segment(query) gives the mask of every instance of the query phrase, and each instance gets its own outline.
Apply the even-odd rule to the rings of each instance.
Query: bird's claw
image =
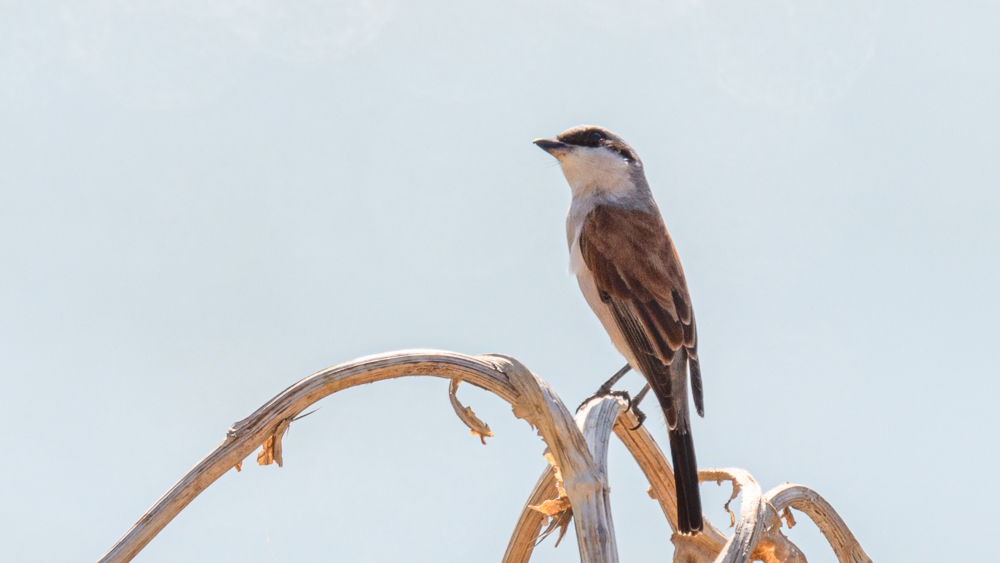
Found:
[[[626,391],[615,391],[611,389],[610,380],[609,382],[601,386],[595,393],[588,397],[580,404],[576,410],[578,412],[588,403],[593,400],[608,396],[620,396],[620,394],[624,393],[626,398],[631,404],[631,400]]]
[[[626,406],[626,410],[632,409],[633,403],[631,396],[628,391],[624,390],[618,391],[611,391],[606,395],[618,397],[625,400],[627,404]]]
[[[650,387],[648,382],[637,395],[634,401],[630,404],[630,408],[638,421],[637,426],[631,429],[633,431],[638,430],[643,424],[646,418],[646,414],[639,409],[639,405],[650,391]]]
[[[610,395],[625,399],[627,403],[625,411],[631,411],[636,418],[638,422],[636,426],[630,429],[630,431],[635,431],[641,428],[646,418],[646,414],[639,409],[639,404],[646,394],[643,392],[638,395],[634,401],[628,391],[610,391]]]
[[[646,418],[646,414],[638,408],[638,403],[630,406],[630,410],[632,411],[636,418],[638,422],[636,426],[630,429],[630,431],[635,431],[641,428]]]

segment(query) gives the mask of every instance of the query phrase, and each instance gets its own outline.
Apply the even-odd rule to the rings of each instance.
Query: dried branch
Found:
[[[675,482],[673,471],[656,442],[644,426],[637,428],[639,422],[632,411],[623,411],[616,422],[614,429],[615,433],[626,447],[643,472],[650,484],[648,494],[658,502],[672,530],[676,533],[677,525],[677,512]],[[694,561],[713,561],[728,540],[727,536],[704,517],[705,525],[703,533],[683,540],[684,549],[701,554]]]
[[[763,500],[760,487],[748,472],[737,468],[728,468],[724,469],[708,469],[699,471],[700,482],[711,481],[732,481],[734,486],[734,499],[737,492],[742,494],[740,514],[735,526],[733,534],[714,561],[721,563],[744,563],[750,560],[751,555],[766,524],[767,505]],[[688,540],[688,537],[675,535],[674,543]]]
[[[740,469],[710,469],[699,472],[700,481],[733,481],[734,492],[730,500],[743,491],[740,518],[736,523],[733,538],[728,538],[706,519],[705,532],[696,536],[673,535],[672,541],[675,545],[675,561],[685,563],[702,563],[712,561],[733,563],[749,561],[760,536],[764,532],[766,508],[759,486],[749,473]],[[597,430],[612,427],[642,469],[650,483],[650,496],[659,501],[666,517],[672,528],[676,529],[676,501],[673,474],[656,442],[644,427],[636,428],[638,422],[630,411],[623,409],[617,399],[607,397],[593,400],[583,406],[577,416],[577,423],[587,433],[588,427]],[[543,473],[524,508],[508,546],[503,563],[525,563],[531,556],[533,541],[545,519],[533,516],[532,507],[540,504],[540,499],[551,499],[557,496],[557,480],[550,477],[554,472],[551,467]],[[600,439],[587,440],[598,466],[606,468],[607,434],[600,434]],[[600,410],[595,417],[595,406],[603,407],[618,402],[618,408]],[[617,418],[610,419],[612,412]]]
[[[610,489],[607,478],[608,447],[613,425],[624,406],[617,397],[602,397],[588,402],[578,413],[577,418],[583,417],[582,432],[587,442],[588,450],[592,455],[595,470],[599,479],[597,482],[573,484],[572,486],[581,486],[593,489],[596,497],[595,507],[599,513],[592,521],[605,525],[594,530],[581,530],[580,521],[582,517],[580,504],[573,502],[573,508],[577,521],[577,535],[579,543],[593,543],[609,550],[609,560],[617,561],[617,549],[610,504]],[[569,478],[563,470],[564,486],[569,490]],[[589,535],[581,540],[581,534],[587,531],[596,531],[596,535]]]
[[[828,522],[835,531],[828,534],[832,545],[837,540],[841,545],[859,547],[831,507],[814,492],[804,487],[786,485],[775,489],[764,498],[759,486],[749,473],[741,469],[704,469],[698,473],[701,481],[732,481],[733,492],[725,507],[729,512],[729,503],[743,492],[739,520],[734,519],[734,535],[729,539],[705,517],[705,532],[696,536],[682,536],[675,533],[671,539],[675,546],[674,562],[679,563],[742,563],[759,560],[769,563],[805,563],[805,556],[780,530],[780,521],[776,515],[791,506],[808,508],[807,513],[820,521]],[[649,495],[659,502],[671,528],[676,529],[676,502],[673,473],[656,442],[644,427],[636,428],[638,422],[631,411],[620,409],[612,427],[650,481]],[[532,508],[558,496],[558,482],[555,469],[549,466],[543,473],[526,503],[508,546],[502,563],[525,563],[530,559],[538,533],[545,520],[545,515]],[[577,424],[586,427],[589,423],[598,426],[597,417],[593,417],[593,406],[602,400],[598,399],[586,404],[577,415]],[[588,439],[589,446],[604,444],[603,450],[592,450],[601,467],[606,467],[606,441],[593,443]],[[844,558],[835,546],[842,563],[872,563],[866,559]],[[600,424],[608,424],[605,418]]]
[[[593,462],[585,439],[563,403],[548,385],[513,358],[490,355],[473,357],[444,351],[414,350],[366,357],[323,370],[298,382],[267,402],[249,417],[234,424],[224,442],[207,455],[150,508],[128,532],[100,559],[101,563],[121,563],[129,561],[199,494],[227,471],[237,466],[258,446],[266,445],[257,461],[264,463],[281,462],[281,438],[291,421],[313,403],[340,390],[385,379],[421,375],[466,381],[493,393],[512,404],[515,415],[528,421],[547,443],[561,469],[567,494],[578,515],[576,525],[582,562],[617,563],[617,557],[606,499],[606,486],[600,487],[603,473]]]
[[[516,524],[502,561],[504,563],[525,563],[529,561],[541,529],[549,516],[531,507],[540,505],[547,500],[558,497],[556,474],[554,467],[550,465],[543,472],[528,498]]]
[[[813,520],[827,539],[841,563],[872,563],[845,523],[829,503],[816,492],[805,486],[786,483],[769,491],[764,497],[768,506],[770,522],[775,522],[774,527],[780,527],[780,515],[790,507],[805,513]],[[789,527],[795,524],[791,520]]]
[[[515,528],[502,563],[526,563],[530,558],[541,528],[546,518],[551,518],[551,525],[567,523],[573,514],[573,507],[566,511],[547,510],[548,506],[559,507],[558,500],[562,497],[560,490],[563,484],[561,473],[557,464],[548,466],[543,472],[524,507]],[[612,429],[624,405],[618,398],[609,396],[591,400],[580,408],[574,420],[587,441],[588,447],[601,476],[601,486],[608,523],[611,523],[607,478],[607,451]],[[614,542],[613,529],[608,529],[609,535]],[[554,460],[554,456],[547,454],[546,459]]]
[[[550,531],[561,527],[561,533],[574,520],[582,563],[617,563],[618,557],[610,506],[607,473],[608,442],[612,431],[621,439],[650,482],[649,495],[658,501],[671,527],[676,531],[676,502],[673,472],[651,435],[638,422],[618,398],[606,397],[591,400],[573,417],[550,386],[513,358],[495,355],[471,356],[432,350],[415,350],[366,357],[325,369],[292,385],[227,431],[227,438],[157,501],[99,562],[128,562],[194,498],[232,467],[239,470],[243,460],[259,445],[258,464],[282,463],[282,438],[291,423],[311,404],[337,391],[372,382],[406,376],[423,375],[450,379],[449,397],[457,415],[482,441],[493,433],[456,395],[460,381],[466,381],[493,393],[511,404],[515,415],[528,421],[548,445],[545,457],[551,464],[542,474],[523,509],[503,559],[504,563],[528,563],[543,523],[551,518]],[[675,563],[743,563],[752,559],[773,563],[806,563],[802,553],[780,530],[782,514],[794,526],[789,506],[807,513],[826,535],[841,563],[872,563],[833,508],[813,490],[797,485],[781,485],[764,496],[754,479],[742,469],[713,469],[700,472],[701,481],[733,481],[733,499],[742,492],[740,513],[731,539],[706,520],[704,533],[691,537],[674,534]]]
[[[618,559],[608,499],[608,489],[603,465],[596,464],[587,443],[600,441],[600,427],[594,428],[586,432],[586,438],[580,430],[564,404],[544,381],[522,368],[530,377],[511,377],[510,381],[520,390],[521,399],[513,403],[515,416],[526,419],[539,429],[539,433],[544,439],[555,462],[562,485],[573,507],[578,544],[582,563],[602,562],[617,563]]]

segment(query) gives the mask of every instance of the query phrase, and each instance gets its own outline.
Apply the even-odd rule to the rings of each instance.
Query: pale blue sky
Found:
[[[563,222],[570,194],[557,166],[530,141],[582,123],[601,124],[622,135],[637,149],[685,265],[699,322],[707,417],[694,423],[700,465],[744,467],[767,489],[788,480],[812,486],[833,503],[875,561],[987,560],[1000,546],[992,521],[999,496],[986,474],[1000,462],[996,341],[1000,334],[1000,105],[1000,4],[881,1],[472,2],[113,1],[75,3],[10,1],[0,4],[0,421],[9,436],[0,483],[0,559],[12,561],[94,561],[161,495],[224,437],[225,430],[287,385],[319,369],[369,353],[416,347],[511,354],[525,362],[574,406],[623,363],[568,274]],[[283,469],[245,464],[243,472],[226,474],[147,547],[137,561],[497,561],[543,463],[541,440],[498,399],[464,385],[460,395],[498,434],[483,448],[451,413],[444,380],[414,379],[358,388],[323,401],[321,411],[291,426]],[[614,516],[623,562],[670,558],[669,531],[640,474],[616,443],[610,465]],[[790,533],[814,563],[835,560],[817,531],[804,523]],[[536,550],[535,561],[574,561],[575,539],[553,550],[550,540]],[[727,488],[705,485],[706,511],[721,526]],[[665,444],[663,421],[657,412],[647,423]]]

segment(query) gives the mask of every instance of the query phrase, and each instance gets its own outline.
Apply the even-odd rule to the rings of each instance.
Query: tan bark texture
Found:
[[[123,563],[131,560],[194,498],[230,469],[240,469],[244,459],[259,447],[258,464],[283,463],[282,438],[291,423],[312,404],[333,393],[359,385],[406,376],[433,376],[450,380],[449,395],[456,414],[484,444],[492,434],[488,426],[458,400],[457,391],[463,380],[493,393],[511,404],[514,415],[527,421],[546,443],[548,466],[529,495],[501,561],[505,563],[527,563],[540,536],[558,532],[559,540],[573,522],[582,563],[617,563],[618,555],[611,512],[607,468],[608,448],[611,434],[618,436],[649,481],[649,495],[660,504],[669,526],[676,531],[676,500],[672,470],[655,441],[620,398],[610,396],[591,399],[573,416],[552,388],[515,359],[499,355],[470,356],[438,350],[409,350],[364,357],[322,370],[290,386],[227,431],[226,438],[161,497],[99,561],[103,563]],[[733,482],[733,497],[742,492],[740,511],[730,537],[706,520],[705,532],[693,537],[674,534],[675,562],[692,563],[714,562],[739,563],[755,560],[777,563],[804,563],[805,557],[780,530],[782,515],[794,526],[789,507],[804,512],[814,520],[831,544],[841,563],[871,563],[855,538],[831,506],[814,491],[799,485],[784,484],[763,495],[752,475],[740,469],[709,469],[700,472],[701,481]]]

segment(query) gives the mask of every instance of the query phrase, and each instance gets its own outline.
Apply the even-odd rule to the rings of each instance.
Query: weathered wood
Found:
[[[541,529],[548,517],[543,513],[532,508],[539,505],[547,500],[557,498],[558,492],[554,469],[550,464],[543,472],[528,498],[516,524],[501,563],[527,563],[530,559]]]
[[[551,515],[557,515],[556,523],[575,523],[581,563],[617,563],[618,557],[611,511],[607,471],[608,442],[612,431],[621,439],[650,482],[649,495],[658,501],[671,528],[676,530],[676,502],[673,473],[661,450],[645,428],[635,428],[638,421],[615,396],[592,399],[573,417],[550,386],[513,358],[496,355],[471,356],[435,350],[414,350],[364,357],[320,371],[287,388],[228,431],[226,439],[183,477],[100,559],[100,563],[128,562],[203,490],[261,446],[258,463],[282,463],[281,439],[291,422],[313,403],[339,390],[387,379],[419,375],[450,378],[449,395],[456,413],[484,443],[490,428],[459,402],[456,393],[460,381],[469,382],[493,393],[511,404],[515,415],[528,421],[545,441],[550,465],[542,474],[523,509],[503,559],[504,563],[528,563],[543,522]],[[733,498],[742,491],[740,515],[730,539],[706,519],[705,532],[694,537],[674,534],[675,563],[743,563],[753,558],[772,563],[805,563],[804,555],[780,532],[780,514],[793,508],[808,513],[829,540],[841,563],[872,563],[840,517],[824,499],[807,487],[785,484],[764,495],[750,474],[740,469],[710,469],[699,472],[701,481],[733,481]]]
[[[594,461],[588,442],[564,404],[544,380],[533,375],[518,363],[521,369],[530,376],[510,374],[509,380],[519,392],[519,399],[513,403],[515,416],[526,419],[536,427],[545,441],[554,460],[565,491],[572,505],[581,563],[603,562],[617,563],[618,559],[610,513],[607,503],[607,487],[602,468]],[[600,438],[588,434],[590,442]]]
[[[591,400],[580,408],[575,417],[576,424],[585,437],[590,452],[601,476],[603,507],[607,514],[607,521],[611,525],[609,488],[607,482],[607,455],[611,432],[620,414],[624,409],[624,405],[617,397],[608,396]],[[560,484],[556,467],[550,466],[543,472],[524,507],[516,525],[502,563],[526,563],[531,556],[540,529],[546,517],[537,507],[545,501],[558,498]],[[606,532],[614,541],[613,527]],[[575,505],[572,514],[577,514]]]
[[[839,563],[872,563],[842,518],[824,498],[810,488],[800,485],[785,483],[769,491],[764,497],[769,511],[769,519],[773,522],[777,521],[776,527],[780,525],[780,514],[788,508],[794,508],[807,514],[814,522],[827,539],[838,558]]]
[[[607,468],[609,441],[614,423],[624,406],[618,398],[609,396],[589,401],[576,415],[576,421],[586,441],[592,460],[597,478],[596,482],[582,484],[571,483],[564,472],[564,486],[569,493],[569,486],[581,486],[594,492],[595,502],[592,506],[599,514],[589,516],[588,520],[598,524],[595,530],[584,530],[577,524],[577,542],[590,544],[592,549],[608,549],[607,560],[617,561],[617,549],[610,504],[610,489],[607,477]],[[578,523],[583,515],[579,510],[577,503],[573,503],[573,513]],[[588,533],[586,537],[581,538],[581,533]]]
[[[765,507],[759,486],[750,474],[740,469],[709,469],[699,472],[700,481],[733,481],[733,500],[742,491],[741,513],[732,538],[728,538],[705,517],[705,531],[697,536],[683,536],[675,533],[671,540],[675,545],[675,563],[704,563],[714,561],[729,563],[742,563],[749,561],[759,537],[765,530]],[[612,427],[650,481],[650,496],[659,501],[671,528],[676,530],[676,503],[673,474],[659,447],[644,426],[639,428],[633,413],[624,409],[614,410],[615,418],[609,420],[610,410],[599,411],[601,416],[593,416],[595,405],[608,405],[614,399],[607,397],[592,400],[581,407],[577,415],[577,424],[586,429]],[[533,516],[531,507],[556,496],[556,485],[552,468],[547,468],[540,478],[526,504],[510,541],[504,563],[525,563],[530,557],[543,518]],[[606,468],[607,439],[587,442],[599,466]]]
[[[742,498],[739,518],[736,521],[733,534],[715,559],[716,563],[744,563],[748,561],[758,540],[766,525],[766,505],[763,501],[760,487],[748,472],[737,468],[728,468],[724,469],[708,469],[699,471],[700,482],[711,481],[720,482],[726,480],[733,482],[734,489],[731,501],[738,493],[742,493]],[[690,538],[675,535],[675,545]]]
[[[871,563],[847,527],[829,504],[811,489],[797,485],[784,484],[763,495],[759,486],[750,474],[740,469],[707,469],[699,472],[700,481],[733,482],[731,501],[743,492],[739,520],[734,519],[734,534],[730,539],[706,518],[704,532],[694,537],[675,534],[672,538],[675,548],[674,562],[681,563],[734,562],[762,560],[766,563],[805,563],[805,556],[780,530],[780,520],[777,515],[791,507],[806,512],[817,524],[830,542],[841,563]],[[646,476],[650,484],[649,495],[658,501],[671,528],[676,530],[676,503],[673,473],[656,442],[644,427],[636,428],[638,422],[633,413],[623,409],[615,420],[613,428]],[[522,513],[522,519],[531,519],[532,525],[525,527],[520,519],[510,545],[530,546],[513,559],[510,547],[503,563],[525,563],[531,555],[531,537],[537,534],[544,518],[532,516],[530,506],[557,495],[552,468],[546,468]],[[578,414],[578,424],[583,422]]]
[[[637,428],[639,421],[631,411],[624,411],[616,422],[614,429],[615,433],[626,447],[646,477],[650,485],[648,493],[653,499],[657,500],[672,530],[676,533],[677,527],[677,512],[675,482],[672,469],[658,445],[644,425]],[[700,560],[711,561],[719,554],[729,538],[704,516],[704,532],[684,541],[684,548],[704,555]]]
[[[258,446],[269,443],[259,460],[281,460],[280,439],[289,422],[315,402],[335,392],[355,386],[398,377],[421,375],[463,380],[490,391],[513,405],[515,415],[528,421],[549,446],[566,482],[565,489],[574,508],[578,508],[580,517],[576,519],[577,535],[586,539],[579,542],[582,561],[589,563],[617,563],[609,520],[610,516],[600,490],[600,472],[594,465],[586,441],[566,407],[550,387],[513,358],[491,355],[473,357],[444,351],[414,350],[364,357],[320,371],[291,386],[270,400],[245,419],[234,424],[223,442],[205,457],[152,506],[126,534],[100,559],[101,563],[122,563],[130,560],[201,492],[222,475],[239,464]]]

